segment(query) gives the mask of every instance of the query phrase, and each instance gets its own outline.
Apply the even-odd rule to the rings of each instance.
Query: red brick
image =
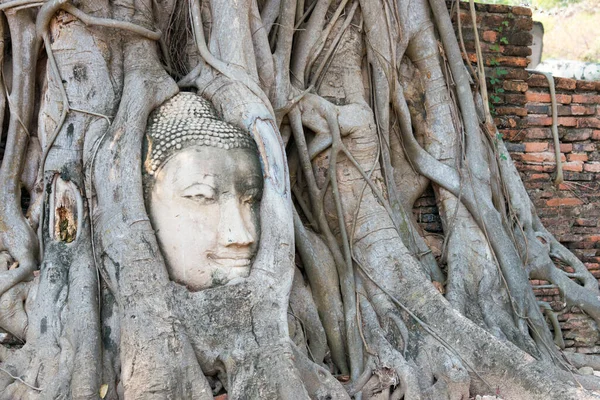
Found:
[[[592,135],[592,139],[595,140],[600,140],[600,130],[594,130]]]
[[[565,105],[559,104],[557,107],[557,115],[560,116],[571,116],[572,114],[570,105]]]
[[[526,82],[518,81],[513,81],[505,80],[503,83],[503,88],[508,91],[521,92],[526,92],[528,89],[528,85]]]
[[[593,152],[597,150],[596,148],[596,144],[594,143],[574,143],[573,149],[577,152]],[[589,132],[589,130],[582,130],[585,131]]]
[[[515,115],[523,117],[527,116],[527,111],[525,108],[517,107],[496,107],[496,113],[499,115]]]
[[[525,151],[528,152],[539,152],[546,151],[548,148],[548,143],[542,142],[527,142],[529,143],[525,143]]]
[[[584,170],[587,172],[600,172],[600,162],[592,162],[584,164]]]
[[[541,180],[545,181],[550,179],[550,175],[546,173],[535,173],[537,174],[532,174],[528,177],[528,181],[536,181]]]
[[[499,131],[503,136],[506,140],[511,141],[518,140],[522,140],[527,132],[527,130],[523,129],[519,130],[501,129],[499,129]]]
[[[572,97],[572,101],[575,103],[581,103],[588,104],[593,103],[597,104],[600,103],[600,95],[586,94],[574,94]]]
[[[486,65],[491,66],[491,60],[493,59],[501,65],[504,66],[520,67],[525,68],[529,64],[529,60],[525,57],[501,56],[489,55],[484,56]]]
[[[549,93],[541,92],[527,92],[526,97],[527,101],[532,102],[551,103],[551,98]],[[566,104],[570,104],[572,100],[571,95],[561,94],[557,94],[556,99],[558,103]]]
[[[488,11],[494,13],[507,13],[510,11],[510,7],[506,5],[498,4],[488,4]]]
[[[572,185],[563,183],[561,183],[560,185],[559,183],[558,189],[561,191],[572,191]]]
[[[568,153],[572,151],[573,145],[569,143],[570,144],[565,143],[561,143],[560,146],[560,151],[563,153]]]
[[[579,126],[579,121],[577,118],[573,117],[559,117],[558,120],[558,124],[559,126],[563,126],[572,127]]]
[[[505,67],[506,73],[503,77],[507,80],[527,80],[530,74],[523,68],[519,68]],[[488,76],[492,76],[493,73],[497,71],[495,67],[485,67],[487,77]]]
[[[511,26],[513,30],[527,31],[531,31],[533,27],[533,22],[532,18],[528,17],[517,17],[511,21]]]
[[[542,189],[543,184],[542,182],[538,182],[526,181],[524,184],[526,190],[535,190]]]
[[[512,128],[516,128],[517,126],[517,121],[513,118],[502,116],[503,117],[498,117],[494,118],[494,122],[496,126],[500,129]]]
[[[555,77],[554,80],[556,89],[574,90],[575,89],[577,84],[575,79],[563,78]]]
[[[526,104],[527,111],[531,114],[538,114],[551,115],[551,105],[548,103],[533,103],[531,102]]]
[[[506,94],[505,95],[505,100],[506,104],[515,104],[522,105],[526,103],[527,102],[526,97],[524,94],[518,94],[508,93]]]
[[[472,27],[472,19],[471,15],[469,11],[462,11],[461,9],[460,16],[461,20],[461,24],[470,27]],[[479,25],[482,19],[482,14],[478,13],[476,13],[476,23]],[[453,21],[457,18],[455,14],[452,15]],[[471,30],[468,31],[471,32]]]
[[[580,172],[584,171],[583,170],[583,162],[581,161],[572,161],[564,163],[563,162],[562,167],[563,171]]]
[[[534,153],[527,153],[520,156],[521,160],[525,162],[555,162],[555,154],[551,152],[538,152]],[[565,161],[564,155],[561,155],[561,161]]]
[[[552,137],[551,130],[550,128],[528,128],[526,131],[526,137],[530,139],[547,139]]]
[[[498,32],[490,30],[489,30],[482,32],[482,39],[487,42],[494,43],[497,41],[498,36]]]
[[[532,12],[531,8],[520,6],[513,6],[511,10],[513,14],[517,15],[532,16]]]
[[[549,87],[548,81],[547,80],[544,75],[538,74],[531,74],[527,80],[528,85],[531,87]]]
[[[578,118],[577,121],[577,127],[584,128],[588,127],[591,128],[600,128],[600,118],[594,117],[590,117],[586,118]]]
[[[588,161],[588,155],[585,153],[571,153],[567,155],[567,160],[570,161],[582,161],[580,162]]]
[[[550,103],[551,99],[550,95],[549,93],[541,92],[527,92],[525,95],[528,102]]]
[[[542,165],[531,164],[515,162],[516,168],[520,171],[530,171],[541,172],[545,172],[546,168]],[[552,168],[547,171],[550,172],[554,169],[553,165]]]
[[[496,14],[487,14],[483,16],[482,22],[482,26],[494,28],[500,26],[505,19],[505,16]]]
[[[522,56],[526,57],[532,55],[532,51],[530,47],[522,46],[505,45],[503,48],[502,54],[504,55],[511,56]]]
[[[596,110],[596,107],[594,106],[573,105],[572,105],[571,107],[571,111],[573,115],[591,115],[595,114]]]
[[[507,35],[507,37],[508,41],[513,45],[526,46],[530,46],[533,42],[533,37],[531,33],[531,32],[518,31]]]
[[[572,101],[572,97],[571,95],[563,94],[556,94],[556,99],[557,103],[566,104],[570,104]]]
[[[561,139],[567,142],[584,141],[589,139],[591,135],[592,131],[588,129],[565,129],[561,131]]]
[[[598,226],[597,225],[598,221],[596,219],[584,218],[578,218],[575,220],[575,224],[579,226],[592,227]]]
[[[525,118],[527,125],[532,126],[548,126],[552,125],[552,117],[551,117],[544,115],[529,115]]]
[[[575,206],[583,204],[583,203],[580,199],[576,198],[555,198],[547,201],[546,204],[551,207],[560,206]]]
[[[596,85],[595,82],[591,81],[577,81],[577,87],[576,85],[577,90],[594,90],[596,89]]]
[[[566,234],[567,235],[562,235],[559,237],[559,241],[562,242],[578,242],[582,240],[582,237],[578,235]]]

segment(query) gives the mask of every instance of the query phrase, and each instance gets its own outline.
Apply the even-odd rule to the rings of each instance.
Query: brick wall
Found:
[[[561,160],[563,164],[564,182],[557,187],[553,183],[556,167],[551,129],[552,122],[549,90],[546,78],[539,74],[529,74],[526,83],[525,104],[518,106],[519,112],[497,117],[501,131],[507,140],[507,146],[523,179],[530,196],[545,226],[567,247],[582,260],[596,278],[600,278],[600,107],[600,82],[588,82],[554,77],[558,107],[558,127],[560,142]],[[536,289],[537,295],[546,301],[558,312],[565,331],[566,345],[579,352],[600,353],[600,335],[594,323],[575,309],[566,309],[557,288]],[[533,285],[544,285],[548,282],[533,281]],[[506,103],[502,106],[509,108],[516,105]]]
[[[543,75],[529,72],[525,69],[529,61],[532,25],[531,10],[525,7],[511,7],[503,5],[476,4],[478,29],[488,81],[488,88],[496,123],[505,140],[508,149],[543,222],[550,232],[584,262],[595,277],[600,277],[600,83],[554,77],[558,106],[558,125],[565,182],[556,187],[553,183],[556,167],[551,128],[552,119],[548,83]],[[600,332],[592,320],[579,312],[576,307],[566,308],[558,290],[541,281],[532,281],[537,297],[548,302],[559,315],[568,352],[600,353]],[[433,193],[430,189],[416,202],[414,212],[423,228],[431,232],[441,232],[442,228]],[[475,62],[473,29],[467,3],[460,3],[460,15],[467,56],[471,62]],[[453,19],[456,28],[456,13]]]

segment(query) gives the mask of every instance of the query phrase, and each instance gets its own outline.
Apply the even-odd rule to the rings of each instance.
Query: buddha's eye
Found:
[[[249,189],[245,191],[241,197],[242,204],[243,203],[250,204],[254,204],[258,203],[261,199],[262,195],[262,190],[261,190],[257,188],[252,188],[254,189]]]
[[[208,185],[204,184],[193,184],[182,191],[181,196],[199,203],[203,205],[208,204],[213,204],[216,200],[216,193],[215,189]]]

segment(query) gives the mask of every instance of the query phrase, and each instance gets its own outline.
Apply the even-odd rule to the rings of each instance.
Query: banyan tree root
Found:
[[[26,220],[21,209],[21,198],[20,179],[30,135],[29,129],[34,110],[35,68],[39,43],[35,29],[35,20],[27,10],[21,11],[9,11],[6,16],[12,39],[12,70],[24,73],[13,73],[11,92],[7,99],[10,112],[10,118],[5,150],[0,169],[0,203],[4,206],[0,207],[0,249],[9,251],[12,257],[19,263],[19,267],[2,273],[0,277],[0,294],[4,293],[14,285],[28,278],[38,266],[38,243],[35,233]]]

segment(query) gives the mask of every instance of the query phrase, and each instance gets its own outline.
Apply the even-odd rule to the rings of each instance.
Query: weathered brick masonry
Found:
[[[565,181],[557,187],[553,184],[556,166],[551,129],[551,102],[548,83],[543,75],[529,72],[525,69],[529,61],[532,25],[531,10],[525,7],[511,7],[503,5],[476,4],[478,30],[481,43],[495,122],[506,141],[507,147],[521,175],[530,196],[544,224],[560,241],[580,258],[596,278],[600,277],[600,83],[554,77],[558,107],[558,130],[561,143],[560,147]],[[594,322],[574,308],[566,308],[556,288],[535,289],[538,297],[549,302],[559,315],[568,350],[584,353],[600,353],[600,334]],[[441,233],[442,227],[431,190],[416,202],[415,211],[420,222],[428,230]],[[473,29],[467,3],[461,3],[460,15],[465,45],[470,61],[475,62]],[[533,285],[546,285],[548,282],[532,281]],[[456,13],[453,19],[456,27]]]

